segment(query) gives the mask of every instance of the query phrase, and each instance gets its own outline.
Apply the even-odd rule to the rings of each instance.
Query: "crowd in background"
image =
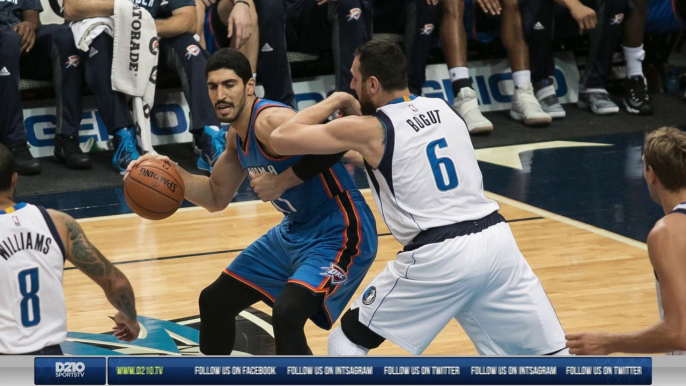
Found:
[[[225,147],[225,133],[216,117],[206,89],[205,64],[210,55],[222,47],[236,47],[249,58],[255,78],[264,88],[264,97],[295,107],[295,97],[287,52],[319,53],[330,50],[333,58],[336,90],[354,93],[350,88],[351,68],[355,49],[381,32],[402,35],[402,45],[409,62],[409,90],[420,96],[426,76],[426,64],[437,34],[450,75],[455,108],[465,120],[471,134],[490,133],[494,125],[480,112],[478,97],[471,83],[467,65],[467,32],[465,28],[465,0],[131,0],[154,16],[159,38],[159,65],[177,72],[190,112],[190,129],[198,155],[197,169],[209,171]],[[0,141],[14,152],[19,174],[37,174],[42,166],[30,155],[24,123],[19,85],[19,78],[51,79],[55,85],[57,117],[54,145],[56,158],[72,169],[91,168],[92,161],[79,147],[78,132],[82,115],[81,97],[85,86],[91,90],[114,147],[112,167],[123,174],[129,162],[140,156],[132,119],[128,111],[126,96],[112,90],[111,78],[113,38],[104,32],[92,40],[87,51],[77,48],[68,22],[113,15],[115,0],[64,0],[64,24],[41,25],[39,14],[42,10],[40,0],[0,0],[0,94],[3,98],[0,114]],[[614,51],[620,43],[626,62],[626,91],[621,103],[629,114],[652,114],[653,110],[642,65],[645,56],[643,41],[649,0],[475,0],[475,11],[490,17],[500,16],[500,36],[511,66],[514,85],[510,117],[531,126],[545,126],[567,114],[556,96],[552,44],[554,7],[566,9],[578,25],[579,34],[589,34],[590,47],[583,76],[580,80],[578,106],[600,115],[617,113],[620,109],[609,96],[604,83],[609,73]]]

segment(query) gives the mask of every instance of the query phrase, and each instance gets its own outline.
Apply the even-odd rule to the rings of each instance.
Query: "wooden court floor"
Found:
[[[551,300],[565,331],[628,331],[648,326],[658,320],[654,279],[648,258],[645,244],[496,195],[488,194],[501,205],[501,213],[508,220],[521,250],[540,279]],[[183,209],[168,219],[161,221],[147,221],[132,214],[79,220],[91,241],[128,276],[135,290],[138,313],[144,316],[167,320],[198,315],[197,299],[201,290],[215,279],[240,251],[280,221],[281,215],[268,203],[254,201],[231,204],[224,212],[211,214],[200,208]],[[114,312],[99,288],[78,270],[65,271],[64,281],[68,315],[68,330],[72,332],[102,333],[108,331],[112,325],[110,317]],[[453,320],[425,351],[425,355],[473,355],[477,352],[457,323]],[[363,193],[378,220],[379,248],[376,260],[357,294],[363,291],[366,285],[402,247],[389,233],[373,203],[369,189]],[[305,328],[309,343],[315,355],[325,355],[328,333],[309,322]],[[407,355],[404,351],[387,341],[372,355]],[[270,314],[269,307],[259,303],[256,307]]]

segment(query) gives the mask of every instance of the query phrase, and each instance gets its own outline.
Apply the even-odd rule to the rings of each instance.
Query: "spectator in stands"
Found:
[[[285,0],[286,10],[286,34],[288,51],[315,53],[332,50],[334,59],[334,69],[336,81],[336,90],[355,94],[354,90],[350,89],[350,84],[352,76],[350,71],[354,57],[354,53],[357,47],[370,40],[372,31],[372,0]],[[274,66],[268,70],[286,75],[284,69],[278,69]],[[259,0],[274,6],[281,1]],[[281,33],[281,29],[274,26],[271,32],[275,35]],[[262,27],[259,32],[266,37],[267,33]],[[285,52],[277,54],[285,57]],[[262,17],[258,8],[258,17]],[[262,73],[260,68],[257,73]],[[262,47],[262,51],[267,47]]]
[[[200,45],[211,54],[224,47],[230,47],[238,49],[249,59],[254,78],[257,71],[257,63],[259,48],[259,39],[258,18],[253,0],[195,0],[198,19],[197,33],[200,38]]]
[[[27,78],[43,80],[49,79],[52,73],[57,97],[57,134],[55,138],[55,154],[58,160],[65,162],[69,167],[86,168],[91,166],[91,160],[79,149],[78,132],[82,116],[81,107],[81,77],[77,52],[71,33],[67,27],[62,25],[51,25],[41,26],[39,13],[43,11],[40,0],[22,0],[4,1],[0,0],[0,95],[3,99],[0,109],[0,142],[10,148],[16,159],[18,173],[24,175],[35,174],[41,171],[41,164],[32,157],[28,146],[19,89],[20,66],[22,75]]]
[[[159,11],[163,0],[151,0],[146,2],[133,1],[147,10],[155,19],[159,41],[159,62],[173,69],[181,79],[182,88],[191,112],[191,124],[190,129],[194,138],[194,143],[200,153],[197,163],[199,169],[209,171],[225,148],[225,133],[221,129],[208,95],[204,70],[208,55],[198,44],[193,36],[196,32],[197,18],[194,0],[169,0],[168,5],[172,15],[163,19]],[[86,81],[96,97],[96,102],[108,130],[113,137],[116,150],[113,159],[113,166],[123,174],[129,162],[140,157],[137,147],[132,119],[128,113],[125,96],[112,91],[110,76],[112,63],[113,38],[103,32],[91,42],[89,54],[84,55]],[[114,0],[64,0],[65,20],[75,21],[96,17],[113,15]]]
[[[404,53],[408,61],[409,82],[408,89],[416,95],[422,95],[422,87],[426,78],[426,65],[433,39],[436,20],[436,5],[439,0],[405,0],[401,7],[398,0],[374,0],[374,33],[395,34],[403,35],[404,47]]]
[[[529,66],[529,50],[523,34],[521,15],[517,0],[475,0],[486,14],[494,16],[503,13],[501,25],[501,38],[506,49],[510,60],[515,88],[510,113],[511,117],[528,125],[537,126],[549,124],[552,119],[541,107],[534,95]],[[455,97],[454,105],[465,121],[471,134],[487,133],[493,130],[493,124],[480,113],[476,93],[472,87],[467,68],[466,44],[466,34],[463,23],[464,13],[464,0],[440,0],[442,8],[442,15],[440,23],[440,34],[441,44],[448,67]]]
[[[585,73],[581,80],[578,106],[599,115],[616,114],[620,109],[611,99],[605,88],[604,80],[610,71],[614,51],[621,37],[624,43],[623,50],[626,61],[627,77],[625,96],[623,101],[626,111],[632,114],[649,115],[653,111],[642,70],[642,61],[645,55],[642,42],[648,11],[648,0],[633,0],[635,7],[626,20],[624,16],[629,9],[628,0],[608,0],[601,2],[583,1],[589,5],[597,7],[604,6],[602,10],[595,10],[578,0],[554,0],[567,9],[578,24],[580,34],[590,30],[591,45],[585,68]],[[544,110],[555,118],[564,118],[566,114],[556,96],[552,78],[554,71],[554,63],[551,48],[553,17],[553,2],[549,0],[520,0],[524,16],[524,27],[527,32],[527,41],[531,47],[532,73],[536,95]],[[604,15],[600,20],[596,15]]]

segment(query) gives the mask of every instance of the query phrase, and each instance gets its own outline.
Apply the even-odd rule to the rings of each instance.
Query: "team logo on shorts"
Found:
[[[361,15],[361,9],[359,8],[352,8],[347,16],[347,21],[358,20],[360,20],[359,19]]]
[[[21,224],[19,218],[16,216],[12,216],[13,221],[16,226],[21,226]]]
[[[432,24],[425,24],[423,28],[420,30],[420,34],[423,35],[430,35],[434,29],[434,25]]]
[[[618,25],[622,23],[624,16],[623,12],[619,14],[616,14],[611,20],[611,25]]]
[[[367,288],[363,294],[362,299],[363,304],[368,305],[372,304],[375,300],[376,296],[376,288],[373,286]]]
[[[190,59],[192,57],[197,56],[200,52],[200,48],[196,45],[191,45],[187,47],[187,52],[185,55],[187,59]]]
[[[323,276],[331,276],[331,283],[335,285],[340,284],[346,284],[348,280],[347,274],[342,268],[332,262],[330,267],[322,267],[322,269],[326,270],[325,273],[320,274]]]
[[[69,57],[67,62],[64,64],[66,64],[66,68],[75,67],[76,67],[79,65],[80,61],[80,57],[77,55],[73,55]]]
[[[153,55],[157,55],[158,54],[159,46],[159,41],[158,37],[154,37],[150,40],[149,47],[150,51]]]

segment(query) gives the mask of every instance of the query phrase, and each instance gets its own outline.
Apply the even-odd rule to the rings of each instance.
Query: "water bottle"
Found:
[[[673,93],[677,93],[679,90],[679,75],[677,70],[675,69],[670,69],[668,72],[667,78],[666,85],[667,92],[673,94]]]

